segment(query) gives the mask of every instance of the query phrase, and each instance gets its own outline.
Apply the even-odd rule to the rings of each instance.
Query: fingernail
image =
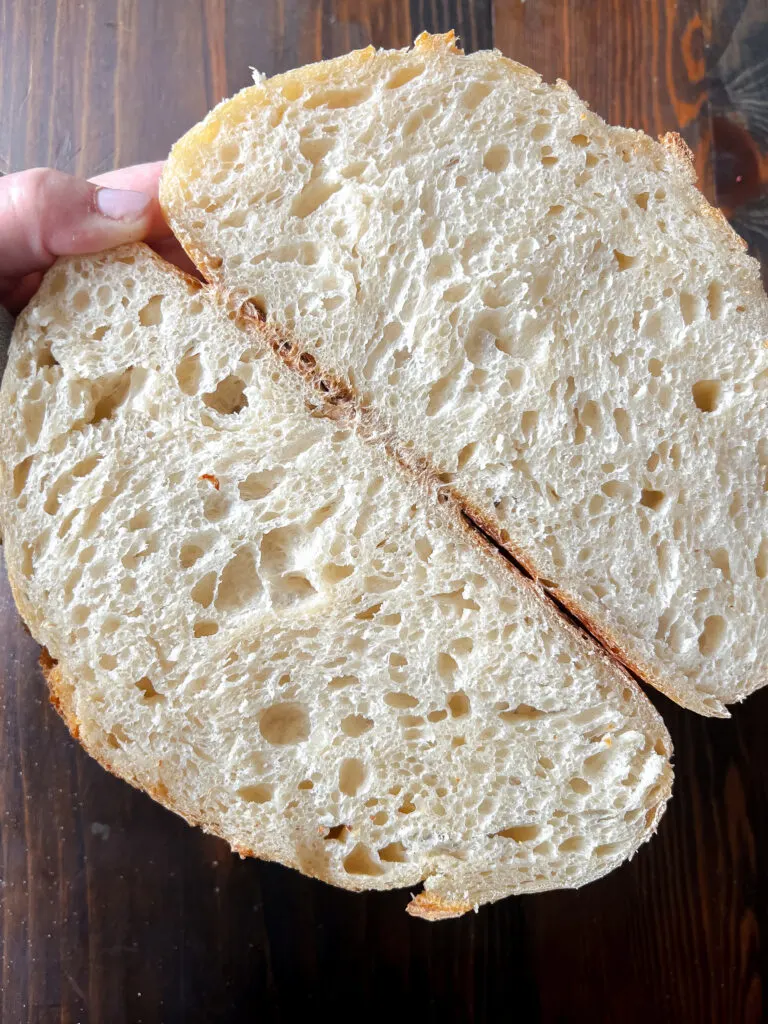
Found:
[[[113,220],[129,221],[139,219],[146,210],[151,201],[151,197],[144,193],[132,190],[114,189],[104,187],[97,190],[96,195],[96,205],[99,212],[104,216]]]

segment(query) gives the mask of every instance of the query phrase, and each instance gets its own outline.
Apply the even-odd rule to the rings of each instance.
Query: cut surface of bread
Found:
[[[768,681],[768,307],[756,263],[745,254],[741,241],[698,192],[684,143],[675,137],[658,144],[639,132],[607,126],[565,84],[547,85],[533,72],[492,52],[461,56],[449,37],[421,37],[410,51],[356,53],[262,81],[221,105],[177,144],[165,170],[161,194],[170,222],[193,258],[236,307],[247,298],[328,372],[350,386],[355,402],[400,440],[403,450],[427,459],[472,516],[631,668],[680,703],[713,716]]]
[[[661,719],[630,677],[467,525],[452,498],[441,502],[438,481],[412,472],[362,431],[353,407],[327,404],[274,354],[270,329],[231,315],[213,292],[167,266],[142,245],[56,264],[16,326],[0,397],[0,517],[8,572],[19,609],[48,654],[45,665],[53,699],[73,732],[96,759],[191,821],[223,837],[239,852],[270,858],[347,889],[425,886],[408,910],[429,919],[449,917],[511,893],[583,884],[616,866],[653,833],[671,788],[671,744]]]

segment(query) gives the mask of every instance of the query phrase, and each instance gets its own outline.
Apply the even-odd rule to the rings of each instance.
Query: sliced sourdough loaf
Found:
[[[459,54],[450,36],[420,38],[411,51],[377,52],[370,49],[263,81],[221,105],[175,146],[164,176],[161,196],[170,221],[192,257],[237,309],[245,299],[293,336],[294,343],[347,386],[370,420],[399,439],[404,458],[427,459],[469,513],[629,666],[681,704],[715,716],[768,680],[768,308],[757,267],[724,219],[698,193],[685,145],[675,136],[656,143],[640,132],[607,126],[563,82],[553,86],[497,53]]]
[[[452,498],[439,503],[439,485],[426,473],[416,475],[368,437],[353,408],[306,387],[272,352],[273,332],[228,312],[209,291],[138,246],[91,258],[60,260],[18,322],[0,395],[0,523],[12,591],[33,634],[47,649],[46,669],[53,697],[74,734],[102,764],[242,852],[278,861],[350,890],[425,885],[409,906],[411,913],[431,919],[451,916],[511,893],[580,885],[615,867],[653,833],[671,788],[670,742],[662,721],[631,678],[467,526]]]

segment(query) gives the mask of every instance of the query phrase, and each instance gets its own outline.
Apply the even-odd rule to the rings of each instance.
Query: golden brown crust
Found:
[[[460,917],[474,909],[473,903],[446,900],[434,893],[423,891],[412,898],[411,902],[407,905],[406,910],[408,914],[431,922]]]
[[[424,52],[431,52],[436,53],[447,52],[463,56],[464,50],[456,45],[456,38],[455,31],[452,29],[443,34],[431,34],[425,31],[420,34],[416,39],[414,43],[414,49]]]
[[[42,646],[39,661],[49,692],[49,701],[63,720],[75,740],[80,740],[80,726],[74,708],[74,686],[66,682],[56,660],[52,658],[47,648]]]

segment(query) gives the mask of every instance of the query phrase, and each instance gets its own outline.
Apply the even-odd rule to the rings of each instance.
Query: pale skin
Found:
[[[197,273],[165,221],[158,200],[158,186],[163,163],[157,162],[123,168],[100,175],[88,181],[47,168],[36,168],[0,177],[0,304],[14,314],[18,313],[34,294],[44,273],[59,256],[94,253],[130,242],[145,241],[162,256],[188,272]]]

